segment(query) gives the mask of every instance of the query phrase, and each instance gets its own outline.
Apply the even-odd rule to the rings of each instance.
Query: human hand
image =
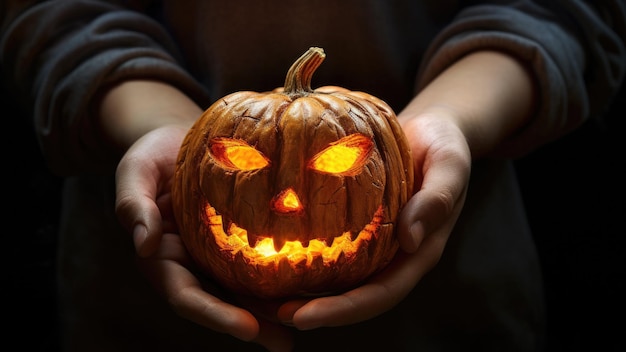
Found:
[[[410,113],[400,114],[399,118],[411,147],[416,180],[415,187],[416,192],[403,209],[397,221],[397,234],[401,249],[390,265],[359,287],[338,295],[318,298],[289,301],[279,308],[278,315],[280,320],[301,330],[306,330],[315,328],[347,325],[370,319],[391,309],[407,296],[425,274],[435,266],[442,254],[449,236],[463,206],[471,168],[471,156],[464,136],[452,118],[448,118],[446,110],[433,110],[431,113],[415,116]]]
[[[271,351],[290,351],[293,342],[291,335],[286,327],[278,325],[257,317],[249,311],[218,297],[219,291],[204,282],[193,274],[193,264],[178,234],[171,208],[171,195],[170,191],[179,148],[188,130],[179,126],[171,125],[155,129],[142,137],[133,144],[122,158],[118,166],[116,176],[116,212],[122,224],[132,234],[139,260],[140,268],[159,293],[163,295],[172,308],[178,315],[215,331],[229,334],[239,339],[258,343]],[[273,308],[268,305],[266,312]]]
[[[372,318],[392,308],[408,295],[426,273],[436,265],[442,255],[445,245],[464,204],[470,176],[472,159],[499,152],[498,147],[529,121],[535,108],[536,89],[532,76],[523,63],[503,53],[490,51],[479,51],[463,57],[441,73],[421,91],[398,116],[412,152],[415,181],[415,194],[404,207],[397,221],[397,234],[401,250],[389,266],[359,287],[339,295],[306,300],[290,301],[281,306],[278,312],[280,320],[303,330],[326,326],[338,326],[352,324]]]

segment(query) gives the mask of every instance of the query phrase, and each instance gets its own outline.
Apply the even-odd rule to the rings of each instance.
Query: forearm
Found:
[[[503,53],[492,51],[480,51],[468,55],[461,59],[444,71],[418,94],[398,116],[406,127],[409,120],[423,116],[436,116],[447,119],[459,127],[466,139],[473,158],[479,158],[488,154],[524,126],[536,109],[536,88],[532,76],[524,66],[515,59]]]
[[[177,47],[167,32],[158,22],[137,12],[114,6],[110,3],[97,1],[85,2],[38,2],[24,11],[16,7],[15,14],[2,19],[6,30],[1,33],[0,57],[6,86],[19,97],[26,115],[33,117],[33,125],[44,156],[52,171],[63,176],[89,172],[110,172],[117,164],[120,153],[137,134],[132,128],[127,136],[120,136],[102,127],[123,131],[115,127],[120,120],[107,127],[98,118],[99,112],[98,99],[113,85],[140,79],[164,82],[180,90],[199,104],[208,104],[208,93],[180,64]],[[6,9],[13,9],[14,2],[8,2]],[[160,121],[152,119],[153,126]],[[111,141],[116,149],[111,151]]]
[[[101,101],[98,111],[98,116],[103,137],[111,143],[111,148],[120,151],[124,151],[145,133],[164,125],[179,125],[189,129],[193,123],[202,114],[202,109],[192,100],[180,90],[170,85],[156,81],[134,80],[124,82],[108,90]]]

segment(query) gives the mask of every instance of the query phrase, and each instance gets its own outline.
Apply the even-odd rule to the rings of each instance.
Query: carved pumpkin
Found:
[[[236,92],[222,98],[208,108],[189,131],[180,150],[172,193],[174,210],[182,240],[193,259],[202,270],[231,291],[266,298],[324,294],[350,288],[387,265],[398,249],[393,227],[397,215],[410,196],[413,185],[413,173],[409,148],[392,109],[380,99],[362,92],[354,92],[340,87],[328,86],[313,90],[309,87],[312,75],[326,56],[321,48],[311,48],[293,64],[286,77],[285,87],[262,93],[246,91]]]

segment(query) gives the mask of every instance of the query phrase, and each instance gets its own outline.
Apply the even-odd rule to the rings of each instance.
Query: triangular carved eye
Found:
[[[266,167],[271,162],[262,153],[242,140],[223,137],[216,137],[211,140],[210,147],[211,154],[216,161],[224,168],[237,170],[248,171],[259,169]]]
[[[368,158],[372,148],[373,143],[371,139],[361,134],[352,134],[332,143],[327,147],[313,157],[309,163],[310,168],[319,172],[337,175],[350,176],[358,174]]]

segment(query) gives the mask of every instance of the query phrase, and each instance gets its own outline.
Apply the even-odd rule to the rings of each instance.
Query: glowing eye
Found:
[[[246,171],[254,170],[263,168],[269,165],[269,160],[260,152],[242,140],[233,139],[221,137],[212,139],[210,149],[212,155],[216,161],[226,168],[241,170]]]
[[[312,158],[308,166],[317,171],[330,174],[355,175],[365,163],[370,153],[373,144],[370,138],[360,134],[352,134],[332,143],[326,148]]]

